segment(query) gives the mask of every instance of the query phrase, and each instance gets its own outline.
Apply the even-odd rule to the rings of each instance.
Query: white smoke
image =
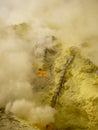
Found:
[[[8,101],[12,101],[16,99],[24,98],[31,99],[32,97],[32,90],[31,86],[29,82],[31,70],[31,58],[28,52],[28,49],[25,50],[23,47],[25,46],[23,44],[16,39],[16,42],[13,38],[11,39],[7,38],[7,39],[2,40],[0,46],[1,51],[0,52],[0,65],[1,63],[0,72],[0,102],[0,106],[4,106]],[[28,96],[27,94],[28,92]]]
[[[54,116],[56,112],[54,109],[49,106],[40,106],[40,107],[33,103],[29,101],[27,101],[23,99],[21,100],[19,100],[15,101],[12,105],[11,103],[7,104],[6,111],[6,112],[10,110],[10,111],[19,117],[29,121],[31,124],[41,126],[39,127],[44,126],[46,125],[46,124],[54,122],[55,119]]]
[[[3,36],[0,40],[0,66],[1,64],[0,71],[0,107],[6,107],[6,112],[11,112],[18,116],[19,117],[24,117],[24,119],[32,123],[33,124],[40,124],[43,126],[44,126],[49,123],[54,121],[55,110],[52,108],[46,105],[47,106],[36,106],[37,102],[36,104],[33,93],[33,82],[31,85],[31,81],[34,76],[34,72],[33,71],[35,68],[35,63],[37,67],[38,68],[42,63],[41,58],[42,58],[45,47],[50,48],[52,47],[52,41],[51,37],[47,37],[48,33],[48,30],[43,30],[43,33],[41,38],[40,39],[39,34],[33,39],[30,33],[29,38],[32,39],[32,42],[28,43],[29,42],[25,39],[18,37],[12,29],[10,29],[10,28],[6,31],[4,39]],[[33,30],[32,33],[34,34]],[[41,47],[42,45],[43,47],[43,48]]]

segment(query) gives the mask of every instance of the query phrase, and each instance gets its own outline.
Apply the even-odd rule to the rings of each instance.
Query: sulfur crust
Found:
[[[60,74],[66,62],[66,58],[72,53],[76,56],[75,57],[72,63],[69,67],[66,74],[65,75],[64,82],[59,96],[58,97],[57,103],[55,107],[57,111],[57,114],[56,114],[54,126],[59,129],[65,129],[63,128],[74,130],[83,130],[81,129],[90,130],[97,130],[98,128],[97,124],[98,120],[98,76],[96,72],[97,70],[97,66],[94,65],[89,59],[85,59],[85,58],[81,56],[79,48],[75,47],[72,47],[66,50],[63,49],[62,53],[56,59],[54,63],[54,68],[53,70],[55,74],[54,81],[54,85],[48,89],[48,92],[44,94],[43,92],[42,94],[42,98],[46,100],[42,100],[42,102],[49,103],[51,102],[51,99],[53,95],[54,91],[59,80]]]

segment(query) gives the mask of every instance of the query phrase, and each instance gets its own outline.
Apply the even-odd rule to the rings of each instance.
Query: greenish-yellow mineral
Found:
[[[39,92],[40,98],[41,96],[40,102],[47,104],[51,104],[51,101],[58,83],[59,81],[60,76],[65,64],[68,57],[69,56],[72,54],[74,55],[74,59],[67,70],[67,71],[65,74],[61,90],[58,96],[55,108],[57,111],[55,118],[55,123],[53,124],[55,128],[59,129],[74,130],[97,130],[98,128],[98,81],[97,66],[94,65],[89,59],[85,59],[85,58],[81,56],[79,48],[75,47],[72,47],[66,50],[63,49],[62,53],[60,53],[59,57],[56,57],[54,62],[53,65],[53,70],[54,76],[50,79],[54,82],[50,86],[46,86],[45,89],[43,87],[42,91]],[[43,90],[47,89],[46,90],[46,91]]]

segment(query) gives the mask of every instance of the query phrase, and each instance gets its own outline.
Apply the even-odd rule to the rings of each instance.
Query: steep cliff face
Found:
[[[98,114],[97,116],[98,110],[98,88],[97,83],[98,85],[98,77],[97,70],[98,68],[88,59],[86,59],[81,56],[79,51],[78,48],[75,48],[73,47],[69,49],[68,50],[67,52],[63,51],[61,55],[57,60],[54,69],[55,67],[56,77],[56,83],[57,85],[60,75],[61,71],[63,70],[65,59],[66,61],[66,56],[71,55],[71,53],[74,53],[74,59],[69,67],[66,72],[61,90],[61,91],[58,97],[57,103],[55,107],[58,111],[57,115],[56,116],[55,126],[60,128],[72,129],[70,130],[76,129],[80,130],[83,129],[88,130],[86,129],[93,130],[97,130],[98,128],[97,124],[98,120]]]
[[[37,101],[41,104],[49,104],[51,107],[51,102],[57,88],[63,70],[67,63],[68,58],[72,55],[74,56],[73,60],[72,61],[67,68],[64,76],[62,82],[61,88],[58,95],[57,96],[56,104],[54,106],[55,110],[56,108],[55,122],[53,123],[54,129],[64,129],[69,130],[67,129],[74,130],[83,130],[81,129],[88,130],[97,130],[98,128],[98,80],[98,75],[97,73],[98,67],[92,63],[89,59],[84,58],[80,53],[81,53],[79,48],[75,47],[72,47],[68,49],[63,49],[58,55],[57,54],[53,63],[52,70],[53,75],[50,76],[50,81],[48,81],[48,83],[51,82],[53,83],[49,85],[45,84],[44,83],[44,87],[40,88],[40,86],[37,88],[36,97],[39,97]],[[44,82],[45,78],[43,77],[41,77]]]
[[[98,94],[97,96],[98,90],[98,86],[97,88],[98,80],[97,67],[88,59],[83,58],[80,53],[78,48],[74,47],[71,48],[70,47],[67,51],[63,50],[60,56],[55,60],[54,65],[54,82],[55,82],[53,86],[50,88],[46,88],[48,91],[42,94],[41,96],[43,100],[42,101],[50,103],[51,105],[52,96],[53,96],[58,83],[62,72],[66,63],[67,59],[71,54],[71,52],[74,56],[74,58],[72,62],[67,69],[66,73],[65,74],[63,82],[57,100],[57,104],[56,102],[55,108],[57,111],[55,119],[54,127],[61,129],[71,129],[71,130],[75,129],[82,130],[80,129],[91,130],[97,130],[97,126],[98,116],[97,118],[98,109],[97,111],[98,105]]]

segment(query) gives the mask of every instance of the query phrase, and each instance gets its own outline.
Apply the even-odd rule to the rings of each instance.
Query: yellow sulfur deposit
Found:
[[[54,85],[50,87],[46,93],[47,94],[42,93],[42,104],[43,102],[48,103],[46,102],[50,103],[55,90],[58,82],[59,80],[60,74],[63,69],[64,65],[66,62],[66,58],[72,53],[73,53],[75,57],[73,61],[67,70],[66,74],[65,75],[62,87],[56,103],[55,108],[57,111],[55,118],[55,123],[53,124],[57,129],[76,130],[83,130],[81,129],[88,130],[97,130],[98,128],[98,85],[98,81],[97,66],[96,66],[88,59],[86,59],[81,56],[79,48],[75,47],[71,47],[70,49],[64,50],[63,51],[59,57],[57,57],[54,63],[53,70],[55,74],[54,81]]]

